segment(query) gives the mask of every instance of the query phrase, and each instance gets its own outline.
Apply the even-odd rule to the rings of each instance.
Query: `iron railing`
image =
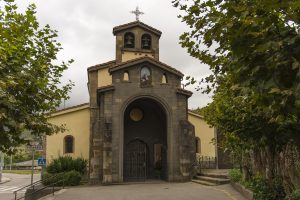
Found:
[[[197,159],[198,167],[199,165],[200,169],[216,169],[217,167],[217,159],[216,157],[206,156],[199,156]]]
[[[47,189],[45,188],[51,188],[52,186],[52,193],[54,196],[54,187],[59,185],[59,183],[62,183],[62,188],[64,188],[64,173],[59,173],[61,174],[57,174],[42,180],[37,181],[29,185],[23,187],[13,192],[14,196],[14,200],[18,200],[23,199],[28,196],[32,196],[43,190]],[[59,177],[61,177],[62,175],[62,179],[55,182],[51,182],[50,184],[44,185],[43,182],[46,182],[50,180],[54,180]],[[21,194],[23,196],[18,196],[18,192],[23,190],[26,189],[26,192]],[[27,193],[28,188],[29,189],[33,190],[29,193]]]

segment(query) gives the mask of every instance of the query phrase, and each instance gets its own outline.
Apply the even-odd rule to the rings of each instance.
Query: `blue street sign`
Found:
[[[46,166],[46,158],[38,158],[38,166]]]

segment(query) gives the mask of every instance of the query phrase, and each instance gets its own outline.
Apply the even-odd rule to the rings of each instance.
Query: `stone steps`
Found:
[[[216,186],[216,184],[209,182],[196,179],[192,179],[192,182],[203,185],[210,186]]]
[[[217,178],[229,179],[228,178],[228,174],[213,173],[206,172],[202,172],[198,175],[203,176]]]
[[[194,182],[205,185],[219,185],[226,184],[230,183],[230,179],[221,177],[222,178],[218,177],[204,176],[195,176],[193,180],[193,182]]]

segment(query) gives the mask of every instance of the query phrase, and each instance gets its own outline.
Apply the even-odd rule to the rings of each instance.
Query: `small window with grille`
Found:
[[[64,153],[74,153],[74,137],[70,135],[66,136],[65,135],[64,142]]]

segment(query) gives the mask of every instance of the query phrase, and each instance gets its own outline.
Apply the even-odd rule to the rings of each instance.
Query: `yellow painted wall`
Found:
[[[112,83],[112,76],[110,75],[108,70],[109,70],[108,66],[107,68],[99,69],[98,72],[98,87],[102,87],[104,86],[111,85]]]
[[[48,120],[51,123],[59,125],[65,123],[68,130],[66,132],[62,133],[55,134],[51,136],[47,136],[46,145],[46,153],[47,163],[51,162],[51,160],[60,156],[69,155],[75,158],[77,157],[81,157],[85,159],[89,159],[89,142],[90,120],[90,113],[88,105],[77,107],[58,112],[51,115]],[[206,156],[215,156],[215,146],[211,142],[214,137],[214,128],[210,127],[199,115],[188,112],[188,119],[195,127],[195,136],[200,138],[201,142],[201,155]],[[70,154],[64,154],[64,137],[71,134],[74,138],[74,153]]]
[[[48,120],[50,123],[58,125],[62,124],[66,124],[68,130],[64,133],[60,133],[49,136],[47,136],[46,141],[46,153],[47,163],[51,162],[51,160],[60,156],[69,155],[75,158],[80,157],[89,160],[89,136],[90,128],[89,130],[90,124],[90,113],[88,105],[85,105],[80,107],[63,111],[58,112],[51,115],[51,116]],[[64,154],[64,137],[71,134],[74,138],[74,153],[70,154]]]
[[[153,58],[154,58],[152,54],[148,53],[144,53],[130,52],[124,52],[122,55],[122,62],[125,62],[129,60],[135,59],[146,56]]]
[[[207,124],[201,116],[189,112],[188,115],[188,120],[194,125],[195,129],[195,136],[200,138],[201,142],[201,153],[199,153],[203,156],[216,156],[215,150],[215,146],[216,145],[212,144],[212,140],[215,136],[215,129]]]

